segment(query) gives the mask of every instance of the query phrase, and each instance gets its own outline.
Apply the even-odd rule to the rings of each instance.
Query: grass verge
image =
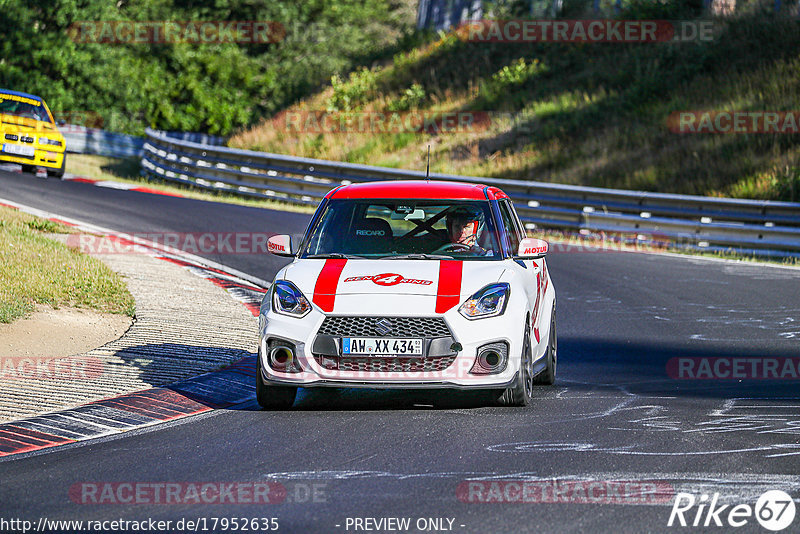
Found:
[[[105,312],[133,316],[135,309],[134,300],[121,277],[100,261],[70,248],[47,237],[46,233],[71,233],[71,228],[4,207],[0,207],[0,323],[10,323],[32,312],[37,304],[49,305],[54,308],[65,307],[85,308]]]

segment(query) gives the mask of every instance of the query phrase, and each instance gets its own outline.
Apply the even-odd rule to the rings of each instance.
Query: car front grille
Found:
[[[349,372],[432,372],[443,371],[454,362],[456,355],[422,358],[403,358],[395,357],[387,358],[379,357],[355,358],[323,357],[315,354],[316,363],[327,369]]]
[[[450,336],[451,333],[446,323],[442,317],[400,317],[330,316],[325,318],[317,334],[341,337],[437,337]]]

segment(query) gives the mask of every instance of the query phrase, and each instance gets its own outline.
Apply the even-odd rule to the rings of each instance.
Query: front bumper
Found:
[[[65,152],[63,150],[59,152],[52,150],[44,150],[36,149],[33,157],[28,157],[0,152],[0,162],[11,163],[56,169],[60,169],[63,165]]]
[[[502,316],[474,321],[470,321],[463,317],[454,309],[439,317],[443,317],[449,328],[454,342],[461,345],[461,350],[454,352],[453,362],[441,371],[412,371],[408,372],[360,370],[350,371],[331,369],[322,366],[312,350],[319,330],[326,315],[314,308],[306,317],[299,319],[278,314],[272,311],[262,312],[260,326],[259,354],[264,381],[276,385],[291,385],[305,387],[321,387],[423,389],[447,388],[468,390],[479,389],[503,389],[513,383],[519,370],[523,332],[524,317],[517,318],[508,312]],[[474,374],[470,372],[475,363],[479,347],[499,341],[505,342],[509,349],[507,363],[503,371],[493,374]],[[296,357],[303,372],[291,373],[278,371],[268,365],[268,342],[278,340],[294,345]],[[432,316],[415,316],[429,318]]]
[[[462,385],[447,381],[394,381],[390,382],[370,381],[330,380],[321,379],[310,383],[300,383],[273,377],[265,371],[263,376],[264,380],[275,385],[309,387],[357,388],[378,389],[454,389],[464,391],[490,389],[503,389],[510,386],[516,381],[517,373],[507,383],[493,383],[489,384],[479,383]]]

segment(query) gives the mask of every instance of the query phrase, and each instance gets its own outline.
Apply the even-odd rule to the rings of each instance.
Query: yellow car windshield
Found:
[[[22,102],[0,93],[0,113],[28,118],[46,122],[50,122],[50,119],[44,107],[41,103],[37,106],[27,102]]]

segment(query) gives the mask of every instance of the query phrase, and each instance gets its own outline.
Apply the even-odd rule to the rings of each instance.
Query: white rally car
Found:
[[[260,308],[257,378],[257,400],[264,408],[288,408],[293,404],[298,387],[439,388],[494,390],[501,404],[524,406],[530,402],[534,385],[554,383],[557,358],[555,295],[544,258],[549,245],[543,240],[528,238],[508,196],[496,187],[439,181],[391,181],[344,185],[329,192],[317,209],[299,246],[295,247],[288,235],[274,235],[267,244],[270,252],[295,259],[278,272]]]

